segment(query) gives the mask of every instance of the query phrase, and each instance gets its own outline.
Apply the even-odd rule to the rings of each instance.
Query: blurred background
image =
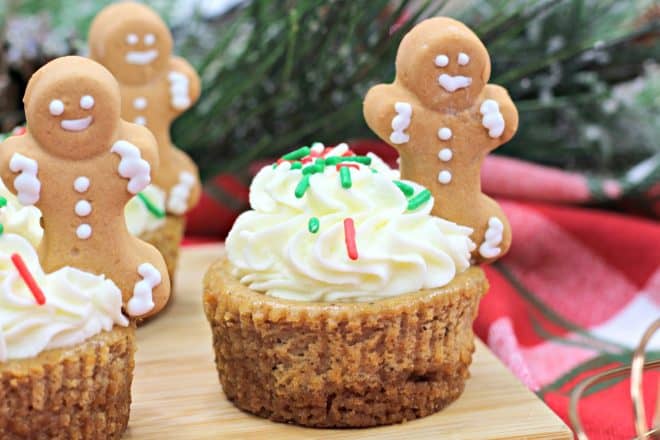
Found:
[[[373,137],[361,117],[361,99],[372,84],[393,80],[395,51],[403,35],[422,17],[440,14],[453,16],[469,24],[486,43],[493,61],[492,82],[508,87],[522,115],[518,136],[495,153],[579,173],[585,177],[591,190],[589,203],[620,208],[621,204],[643,215],[660,216],[660,188],[652,188],[660,177],[660,4],[653,0],[580,0],[404,1],[376,0],[344,1],[304,0],[155,0],[147,2],[162,14],[174,32],[177,53],[191,61],[203,78],[204,93],[198,105],[176,122],[173,132],[176,143],[199,163],[204,180],[229,173],[244,183],[249,181],[248,164],[259,158],[274,157],[286,150],[318,140],[328,143]],[[0,25],[4,44],[0,53],[0,127],[4,132],[23,121],[21,98],[30,75],[49,59],[67,54],[86,52],[86,34],[92,18],[109,1],[95,0],[1,0]],[[617,181],[616,197],[604,190],[611,178]],[[223,189],[210,188],[211,197],[224,198]]]

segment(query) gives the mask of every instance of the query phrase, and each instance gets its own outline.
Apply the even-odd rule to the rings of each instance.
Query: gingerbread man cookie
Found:
[[[199,97],[201,89],[199,76],[185,60],[171,55],[173,42],[169,29],[158,15],[145,5],[132,2],[121,2],[106,7],[94,18],[89,35],[90,57],[104,65],[118,80],[122,98],[122,118],[149,128],[155,136],[159,146],[160,167],[155,174],[154,184],[167,192],[167,212],[180,216],[197,204],[201,194],[201,188],[196,165],[187,155],[173,145],[170,136],[170,127],[173,120],[195,103]]]
[[[163,257],[156,249],[131,235],[124,220],[124,207],[131,198],[150,183],[150,171],[158,165],[158,152],[155,139],[148,129],[121,120],[119,86],[111,73],[98,63],[82,57],[64,57],[52,61],[34,74],[28,85],[24,99],[28,131],[22,136],[8,138],[0,147],[0,177],[23,205],[34,205],[42,211],[44,235],[39,247],[39,257],[45,272],[52,272],[67,266],[106,276],[121,289],[128,314],[135,317],[145,317],[154,314],[164,307],[170,296],[170,282]]]
[[[499,205],[481,192],[480,171],[483,160],[489,152],[510,140],[518,128],[518,113],[505,88],[488,83],[491,68],[489,55],[483,44],[473,32],[460,22],[443,16],[422,21],[404,37],[398,50],[396,61],[396,77],[393,83],[377,85],[368,92],[364,104],[364,115],[368,125],[379,137],[399,151],[402,178],[416,181],[431,190],[436,200],[433,211],[434,215],[471,227],[474,231],[471,237],[476,244],[472,258],[477,262],[490,262],[503,256],[510,246],[511,232],[509,224]]]

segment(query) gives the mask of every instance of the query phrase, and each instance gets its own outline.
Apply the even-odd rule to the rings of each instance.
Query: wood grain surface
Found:
[[[183,250],[178,272],[174,300],[162,314],[139,329],[131,418],[125,439],[265,439],[269,440],[324,439],[376,439],[380,440],[449,439],[572,439],[571,432],[558,417],[508,371],[481,342],[477,340],[477,349],[465,392],[457,401],[441,412],[426,418],[394,426],[354,430],[317,430],[275,423],[241,412],[226,399],[219,384],[214,365],[210,331],[201,307],[201,283],[205,270],[223,251],[220,245],[188,247]]]

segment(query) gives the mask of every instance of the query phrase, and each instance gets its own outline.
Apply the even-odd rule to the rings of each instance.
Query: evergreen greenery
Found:
[[[372,136],[362,119],[361,100],[371,85],[393,79],[395,53],[402,36],[421,18],[438,14],[454,16],[475,29],[489,49],[493,62],[492,82],[508,87],[521,113],[521,129],[514,139],[497,153],[599,175],[618,174],[660,151],[660,73],[653,61],[660,60],[660,8],[651,0],[475,0],[471,1],[409,0],[251,0],[212,20],[195,13],[186,16],[180,9],[188,1],[150,1],[172,24],[178,52],[197,66],[203,79],[204,94],[198,105],[176,122],[173,135],[177,143],[197,160],[205,178],[226,170],[240,170],[256,158],[271,157],[291,148],[320,140],[327,143]],[[108,2],[60,0],[50,2],[1,0],[5,27],[25,15],[38,13],[49,31],[35,40],[40,57],[0,62],[0,69],[8,63],[11,81],[20,82],[30,75],[20,74],[26,63],[41,63],[49,56],[84,49],[84,38],[92,16]],[[0,120],[16,109],[0,107]],[[60,53],[47,52],[54,46]]]

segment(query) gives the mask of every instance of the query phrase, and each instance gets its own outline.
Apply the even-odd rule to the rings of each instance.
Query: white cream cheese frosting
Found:
[[[27,239],[15,234],[5,233],[0,236],[0,362],[15,359],[32,358],[45,350],[72,346],[83,342],[101,332],[111,330],[114,325],[126,326],[130,323],[122,313],[122,295],[120,290],[111,280],[69,267],[63,268],[47,275],[43,271],[34,248]],[[30,290],[11,257],[16,255],[20,256],[30,274],[43,293],[45,300],[44,305],[39,305],[34,294]]]
[[[3,225],[4,233],[14,233],[26,238],[33,246],[37,246],[43,236],[43,230],[40,224],[41,213],[38,209],[32,206],[25,206],[21,205],[17,198],[11,193],[0,178],[0,202],[5,201],[0,206],[0,224]]]
[[[253,180],[250,190],[251,210],[244,213],[237,219],[226,241],[227,255],[237,277],[251,289],[279,298],[306,301],[372,301],[445,285],[470,266],[470,253],[475,247],[470,239],[471,229],[430,215],[434,201],[429,191],[414,182],[397,180],[398,174],[375,157],[344,157],[352,154],[344,143],[333,149],[324,149],[317,144],[310,149],[298,150],[276,165],[264,167]]]
[[[125,208],[125,216],[128,229],[131,234],[138,237],[144,233],[153,231],[160,228],[164,224],[166,215],[165,213],[166,195],[164,191],[155,185],[151,184],[137,196],[133,197],[128,203]]]

